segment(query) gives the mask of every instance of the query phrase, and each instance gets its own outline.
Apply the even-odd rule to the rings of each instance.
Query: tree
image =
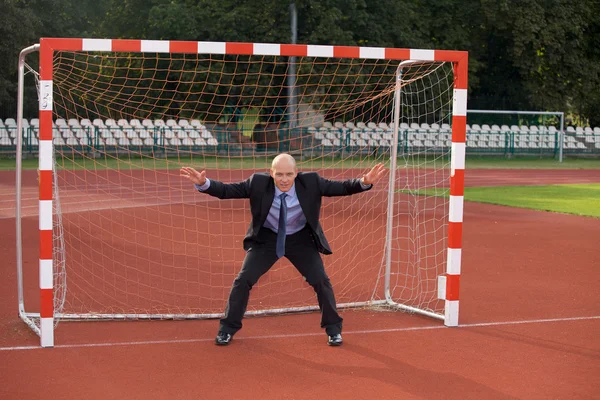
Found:
[[[416,0],[295,0],[298,16],[298,43],[465,50],[469,52],[469,100],[471,108],[510,109],[534,109],[572,112],[600,126],[600,51],[598,44],[600,37],[600,3],[596,0],[581,0],[574,3],[567,0],[440,0],[433,2]],[[289,1],[271,0],[129,0],[0,0],[3,12],[0,16],[0,50],[6,55],[0,59],[0,114],[13,117],[16,106],[16,66],[19,51],[44,36],[67,37],[92,37],[282,43],[290,42]],[[29,93],[27,98],[35,111],[35,95]],[[282,74],[284,65],[272,65]]]
[[[542,3],[536,0],[481,0],[481,20],[487,27],[483,33],[487,36],[486,51],[482,53],[480,61],[484,64],[480,75],[481,85],[475,89],[474,95],[487,98],[490,105],[501,105],[510,109],[533,109],[569,112],[582,99],[592,98],[595,89],[599,87],[598,73],[599,69],[597,45],[592,45],[598,38],[598,24],[595,20],[598,10],[598,3],[593,0],[580,1],[576,3],[565,0],[556,0]],[[585,106],[579,108],[578,112],[587,113]]]
[[[17,62],[20,51],[24,48],[39,42],[40,37],[88,37],[93,35],[99,23],[104,17],[105,10],[108,4],[106,0],[0,0],[0,7],[3,11],[0,15],[0,50],[4,56],[0,58],[0,117],[15,117],[16,113],[17,83]],[[37,111],[37,98],[32,81],[26,80],[25,108],[27,116],[34,116]],[[33,55],[27,58],[26,62],[37,70],[37,57]]]
[[[21,50],[26,47],[36,42],[35,31],[40,27],[40,21],[32,10],[25,7],[24,2],[19,0],[1,0],[1,7],[3,11],[0,15],[0,51],[3,57],[0,57],[0,113],[7,117],[14,117],[16,113],[17,71],[18,57]]]

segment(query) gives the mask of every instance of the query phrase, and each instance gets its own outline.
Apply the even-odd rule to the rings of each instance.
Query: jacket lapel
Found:
[[[266,219],[273,202],[275,191],[274,182],[272,178],[269,178],[268,183],[265,189],[265,193],[262,198],[261,211],[261,216]]]
[[[306,218],[307,217],[308,219],[308,214],[307,214],[309,202],[309,198],[308,200],[307,195],[306,189],[303,184],[301,180],[296,177],[295,182],[295,188],[299,203],[303,212]]]

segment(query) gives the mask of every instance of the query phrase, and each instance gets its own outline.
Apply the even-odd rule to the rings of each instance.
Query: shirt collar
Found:
[[[294,182],[291,188],[286,193],[292,198],[296,196],[295,189],[295,182]],[[275,188],[275,197],[277,197],[283,193],[276,185]]]

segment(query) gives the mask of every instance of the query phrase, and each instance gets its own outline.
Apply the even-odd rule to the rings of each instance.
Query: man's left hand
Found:
[[[364,175],[362,179],[362,183],[365,185],[371,185],[376,183],[382,178],[386,171],[384,164],[380,163],[379,163],[373,167],[368,173]]]

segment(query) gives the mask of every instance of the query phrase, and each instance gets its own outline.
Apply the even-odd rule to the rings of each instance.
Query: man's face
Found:
[[[294,182],[294,180],[297,175],[297,170],[292,163],[287,160],[281,159],[270,171],[271,177],[273,178],[278,189],[282,191],[282,192],[286,192],[290,190]]]

